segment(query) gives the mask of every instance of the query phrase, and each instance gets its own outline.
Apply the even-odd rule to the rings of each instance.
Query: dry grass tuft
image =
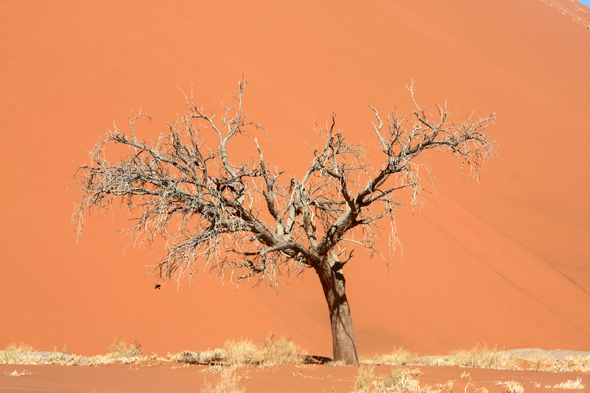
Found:
[[[355,379],[354,388],[354,392],[370,392],[373,387],[373,383],[375,380],[374,366],[360,366],[358,374]]]
[[[187,351],[172,355],[168,353],[167,360],[175,362],[180,362],[194,364],[222,365],[233,367],[241,367],[247,365],[256,365],[260,367],[269,367],[282,364],[301,363],[305,360],[306,356],[296,344],[292,340],[282,337],[277,340],[271,332],[267,337],[264,343],[257,345],[252,341],[248,339],[242,339],[237,341],[229,340],[225,342],[223,349],[216,349],[212,350],[191,352]]]
[[[142,356],[143,352],[141,348],[141,344],[137,340],[133,343],[128,346],[123,340],[116,338],[114,343],[109,349],[109,353],[107,356],[115,360],[125,359],[129,359],[138,358]]]
[[[452,388],[454,383],[453,381],[449,381],[445,384],[439,383],[436,384],[436,388],[435,390],[436,392],[447,393],[452,393]],[[487,393],[487,389],[483,388],[482,393]]]
[[[534,371],[563,372],[581,372],[586,373],[590,372],[590,356],[566,356],[564,360],[559,360],[553,357],[548,351],[539,350],[528,356],[520,357],[521,360],[528,365],[528,368]]]
[[[32,347],[23,343],[18,346],[14,343],[10,343],[4,350],[0,351],[0,364],[16,364],[23,365],[34,364],[38,363],[42,361],[41,357],[34,353],[35,349]]]
[[[399,366],[408,364],[411,359],[414,355],[410,352],[402,348],[394,348],[391,353],[382,355],[376,354],[374,358],[366,358],[361,356],[361,363],[366,364],[379,364],[394,365]]]
[[[577,372],[590,373],[590,356],[576,356],[578,357],[571,356],[567,356],[563,362],[567,368],[571,372]]]
[[[223,372],[224,368],[222,365],[218,364],[211,364],[205,369],[201,370],[201,372],[206,373],[218,374]]]
[[[413,369],[395,368],[388,374],[376,376],[374,366],[360,366],[358,375],[355,380],[354,389],[354,393],[379,393],[398,392],[421,393],[442,393],[440,392],[450,393],[453,385],[451,381],[446,384],[438,384],[435,390],[429,386],[421,387],[418,379],[413,378],[421,374],[420,369]]]
[[[456,366],[478,368],[503,369],[516,370],[521,369],[519,360],[510,357],[502,350],[498,350],[497,347],[490,349],[486,346],[481,349],[477,346],[468,351],[462,350],[453,352],[450,356],[425,357],[422,361],[425,365],[442,366]]]
[[[231,366],[241,366],[249,364],[259,364],[261,357],[259,353],[258,348],[251,340],[244,339],[237,341],[229,340],[225,342],[226,363]]]
[[[529,356],[523,359],[528,362],[530,369],[534,371],[542,371],[545,369],[550,368],[555,363],[555,359],[548,353],[545,351],[539,350]]]
[[[238,384],[243,378],[237,375],[235,369],[231,368],[225,368],[221,373],[221,377],[217,384],[213,385],[205,380],[203,385],[200,390],[201,393],[243,393],[246,389],[238,386]]]
[[[201,364],[235,366],[239,367],[250,364],[262,367],[269,367],[281,364],[302,363],[307,357],[294,342],[284,337],[276,340],[273,334],[269,334],[265,342],[257,346],[250,340],[233,341],[229,339],[225,344],[225,349],[220,349],[192,352],[186,351],[173,355],[168,355],[166,359],[159,359],[155,353],[148,357],[144,356],[139,342],[128,344],[116,337],[107,354],[88,357],[67,354],[65,346],[60,353],[55,347],[53,352],[38,352],[33,347],[23,344],[10,344],[4,350],[0,350],[0,364],[18,364],[22,365],[35,364],[80,365],[93,366],[118,362],[125,364],[133,363],[150,366],[149,361],[160,361],[165,360],[190,364]]]
[[[346,366],[346,362],[341,360],[339,361],[331,360],[325,363],[325,365],[329,367],[342,367]]]
[[[204,351],[198,351],[194,352],[186,351],[173,355],[168,354],[167,360],[175,362],[179,362],[193,364],[206,364],[219,363],[227,358],[227,354],[225,350],[221,349],[209,350]]]
[[[18,346],[14,343],[8,345],[5,349],[0,351],[0,364],[16,364],[23,365],[46,364],[67,365],[67,366],[84,364],[85,358],[81,356],[71,355],[67,354],[65,346],[62,352],[58,352],[56,348],[54,348],[54,352],[46,352],[42,353],[37,351],[31,346],[22,343]]]
[[[278,340],[274,340],[274,334],[270,333],[267,337],[263,346],[260,350],[262,358],[261,366],[271,366],[281,364],[289,364],[293,362],[300,363],[302,360],[301,348],[292,341],[287,339],[283,336]]]
[[[54,352],[51,353],[47,361],[51,364],[59,365],[72,366],[84,364],[85,360],[84,357],[80,356],[67,354],[67,349],[64,345],[62,352],[58,352],[56,347],[54,347]]]
[[[135,362],[141,363],[149,359],[145,356],[142,356],[143,352],[141,348],[141,345],[137,340],[128,345],[125,341],[116,338],[114,343],[108,348],[109,352],[107,355],[99,355],[88,358],[87,363],[88,365],[93,366],[104,364],[110,364],[116,362],[120,362],[124,364],[137,363]]]
[[[515,381],[506,381],[501,384],[506,388],[505,392],[508,393],[523,393],[524,391],[524,387],[519,383]]]
[[[576,390],[580,390],[585,388],[585,386],[582,382],[581,378],[577,378],[574,382],[574,380],[569,380],[565,382],[560,383],[553,386],[553,389],[559,389]]]
[[[226,361],[229,366],[240,366],[250,364],[257,365],[261,367],[269,367],[281,364],[289,364],[293,362],[300,363],[303,359],[303,355],[300,354],[301,350],[293,341],[282,337],[278,340],[274,340],[274,335],[270,333],[264,343],[258,346],[249,340],[244,340],[236,341],[228,340],[225,344]]]

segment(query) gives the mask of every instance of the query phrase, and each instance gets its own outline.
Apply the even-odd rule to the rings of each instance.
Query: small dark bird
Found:
[[[155,289],[161,289],[161,285],[160,284],[156,284],[155,287]]]

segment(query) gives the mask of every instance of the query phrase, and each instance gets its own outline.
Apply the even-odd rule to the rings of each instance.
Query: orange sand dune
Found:
[[[590,35],[585,26],[539,0],[487,1],[454,0],[435,2],[421,0],[409,2],[208,2],[0,2],[0,182],[0,264],[0,347],[21,340],[43,350],[66,345],[69,352],[89,354],[103,353],[116,336],[128,341],[139,340],[147,351],[165,352],[221,346],[226,339],[247,336],[259,342],[271,331],[290,337],[316,355],[332,354],[327,310],[319,285],[312,272],[283,285],[278,296],[269,288],[239,288],[203,274],[193,283],[170,284],[156,291],[149,267],[159,260],[161,252],[126,248],[129,240],[110,230],[125,225],[123,210],[101,220],[89,219],[79,246],[70,219],[76,192],[67,185],[77,167],[88,160],[86,153],[114,121],[123,129],[130,111],[148,111],[155,121],[140,123],[141,133],[153,136],[185,108],[178,86],[187,92],[193,83],[197,104],[213,110],[232,91],[242,72],[253,82],[246,96],[246,108],[269,132],[266,159],[293,173],[300,173],[312,155],[306,143],[314,144],[313,118],[322,123],[333,111],[355,141],[374,146],[368,101],[384,113],[397,102],[400,113],[411,109],[405,84],[415,81],[418,101],[429,107],[447,100],[450,109],[483,115],[500,108],[498,125],[489,130],[500,144],[500,157],[490,162],[480,184],[463,178],[457,161],[437,155],[431,157],[438,193],[419,216],[402,211],[397,226],[404,250],[389,262],[389,271],[380,258],[370,260],[359,250],[346,272],[359,352],[365,355],[402,345],[420,353],[440,353],[481,343],[506,347],[536,347],[590,350],[590,116]],[[581,5],[574,11],[588,16],[589,9]]]

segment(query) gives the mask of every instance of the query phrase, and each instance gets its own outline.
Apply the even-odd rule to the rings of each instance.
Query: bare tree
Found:
[[[484,132],[495,120],[495,113],[475,120],[469,117],[462,123],[449,122],[447,107],[437,107],[437,117],[431,116],[415,102],[413,85],[408,88],[416,108],[411,116],[399,117],[395,109],[384,121],[377,110],[371,107],[376,119],[373,128],[384,161],[376,168],[367,163],[365,146],[350,143],[341,130],[336,129],[334,114],[325,127],[317,127],[323,143],[314,149],[310,166],[301,178],[289,177],[266,160],[257,139],[249,133],[262,129],[243,112],[242,103],[247,81],[242,78],[233,96],[234,106],[222,103],[223,112],[218,120],[206,113],[187,98],[187,111],[153,142],[137,139],[134,127],[136,122],[144,113],[130,116],[130,136],[115,128],[106,134],[90,153],[92,163],[80,167],[74,177],[81,191],[73,217],[80,237],[86,213],[104,213],[117,199],[125,203],[135,222],[128,230],[137,242],[151,245],[158,235],[168,239],[164,257],[154,269],[161,280],[180,279],[206,269],[222,274],[228,273],[239,282],[243,280],[267,280],[275,286],[279,276],[290,277],[310,268],[317,273],[328,305],[333,339],[333,359],[350,364],[359,364],[351,316],[346,294],[343,268],[353,257],[352,245],[359,244],[373,254],[377,221],[388,218],[392,224],[391,246],[398,242],[393,225],[396,208],[403,206],[400,191],[408,189],[411,207],[421,207],[426,180],[430,179],[428,167],[415,159],[432,149],[448,151],[469,167],[473,175],[477,177],[485,161],[495,153],[496,142]],[[254,159],[235,164],[230,152],[244,149],[250,140]],[[108,159],[111,146],[122,146],[127,155],[121,157],[119,148],[114,160]],[[206,146],[204,139],[215,140],[214,146]]]

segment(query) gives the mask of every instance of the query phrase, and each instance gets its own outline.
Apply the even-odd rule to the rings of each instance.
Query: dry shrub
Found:
[[[169,361],[174,362],[193,364],[197,364],[200,363],[200,352],[196,352],[184,351],[173,355],[169,353],[166,359]]]
[[[576,356],[578,357],[571,356],[567,356],[563,362],[565,363],[569,371],[574,372],[581,372],[586,373],[590,372],[590,356]]]
[[[292,340],[286,339],[283,335],[278,341],[274,339],[274,334],[270,333],[267,337],[264,345],[261,349],[262,361],[262,366],[270,366],[280,364],[289,364],[293,362],[300,362],[302,359],[301,352],[301,348],[295,344]]]
[[[515,370],[522,369],[527,367],[533,371],[568,372],[582,372],[586,373],[590,372],[590,356],[568,356],[563,360],[556,360],[549,351],[538,350],[529,355],[521,356],[511,356],[503,350],[498,350],[497,347],[490,349],[486,346],[481,349],[477,346],[469,351],[462,350],[453,352],[450,356],[434,356],[424,357],[419,360],[422,364],[434,366],[455,366],[479,368],[504,369],[510,369]]]
[[[201,371],[201,372],[206,373],[218,374],[223,372],[224,368],[222,365],[218,364],[211,364],[206,368],[202,370]]]
[[[92,367],[99,365],[110,364],[115,362],[115,360],[111,358],[108,357],[108,355],[98,355],[90,357],[89,357],[87,361],[87,364]]]
[[[445,384],[441,383],[438,383],[437,382],[435,391],[437,392],[446,393],[452,393],[452,388],[454,383],[453,381],[449,381]],[[485,389],[481,392],[483,393],[487,393],[487,389],[483,388],[481,389]]]
[[[66,356],[65,349],[61,352],[57,352],[57,348],[54,347],[54,351],[49,357],[49,362],[53,364],[61,365],[65,364],[66,360]]]
[[[218,349],[210,350],[208,349],[207,351],[203,351],[199,353],[200,357],[200,361],[203,363],[207,363],[209,364],[221,361],[227,357],[226,352],[222,349]]]
[[[520,369],[518,360],[510,357],[502,350],[498,350],[497,347],[490,349],[486,346],[481,349],[477,346],[468,351],[462,350],[453,352],[450,356],[425,357],[421,362],[427,365],[440,366],[456,366],[478,368],[503,369],[508,369],[515,370]]]
[[[515,381],[506,381],[501,384],[506,388],[505,392],[508,393],[523,393],[524,391],[524,387],[519,383]]]
[[[478,368],[503,369],[519,369],[518,361],[505,354],[503,350],[498,350],[497,347],[490,349],[486,346],[480,349],[476,346],[471,351],[457,351],[450,355],[451,363],[458,366]]]
[[[76,365],[85,364],[86,360],[84,357],[75,355],[70,355],[66,353],[66,348],[64,347],[62,352],[58,352],[56,348],[51,352],[47,353],[47,352],[42,353],[37,351],[31,346],[22,343],[18,346],[14,343],[8,345],[5,349],[0,351],[0,364],[17,364],[21,365],[40,364],[51,364],[71,366]]]
[[[331,360],[325,363],[325,365],[329,367],[342,367],[347,365],[345,361],[340,360],[340,361]]]
[[[18,346],[14,343],[10,343],[4,350],[0,351],[0,364],[18,364],[23,365],[34,364],[42,362],[42,358],[34,352],[35,350],[34,348],[26,344],[22,343]]]
[[[237,341],[229,340],[225,342],[226,362],[231,366],[240,366],[248,364],[259,364],[261,356],[260,356],[258,348],[251,340],[244,339]]]
[[[368,364],[379,364],[394,365],[398,366],[402,365],[406,365],[414,355],[410,352],[401,347],[399,348],[394,348],[391,353],[382,355],[376,354],[374,358],[361,358],[361,363]]]
[[[233,368],[226,368],[222,371],[220,379],[216,385],[213,385],[205,380],[203,385],[200,390],[201,393],[243,393],[247,389],[238,387],[238,383],[243,379],[238,376]]]
[[[107,355],[99,355],[88,358],[87,363],[88,365],[93,366],[104,364],[110,364],[118,361],[124,364],[127,364],[137,362],[141,362],[147,360],[147,357],[143,356],[143,352],[141,348],[141,345],[137,340],[128,345],[125,341],[116,338],[113,344],[108,348],[109,352]]]
[[[263,344],[257,346],[250,340],[241,340],[235,342],[231,340],[226,341],[225,345],[226,361],[230,366],[239,366],[249,364],[254,364],[263,367],[267,367],[282,364],[288,364],[302,361],[303,356],[299,354],[302,350],[292,341],[283,337],[278,340],[274,340],[274,334],[270,333]]]
[[[137,340],[133,343],[128,346],[123,340],[116,338],[114,344],[109,347],[109,352],[106,356],[115,360],[136,358],[140,357],[143,353],[141,345]]]
[[[193,364],[205,364],[218,363],[222,361],[228,357],[225,350],[221,349],[209,350],[209,349],[205,351],[198,351],[194,352],[186,351],[173,355],[168,354],[167,360],[175,362],[179,362]]]
[[[560,383],[553,386],[553,389],[559,389],[576,390],[580,390],[584,388],[585,386],[582,382],[581,378],[577,378],[574,382],[574,380],[569,380],[565,382]]]
[[[408,375],[404,375],[395,385],[385,386],[385,390],[379,391],[379,393],[384,392],[389,392],[396,391],[414,393],[430,393],[434,391],[429,386],[421,387],[419,384],[419,380],[415,379]]]
[[[542,371],[545,369],[550,368],[555,363],[555,359],[546,351],[539,350],[527,357],[523,359],[528,362],[530,369],[534,371]]]
[[[566,356],[564,360],[558,360],[552,356],[548,351],[539,350],[530,355],[522,358],[522,360],[526,361],[530,369],[534,371],[566,372],[582,372],[586,373],[590,372],[590,356]]]
[[[54,347],[54,350],[50,355],[47,361],[50,364],[70,366],[85,364],[85,360],[83,356],[71,355],[66,353],[67,349],[64,345],[62,352],[57,351],[57,347]]]
[[[443,366],[450,365],[449,361],[448,356],[424,356],[419,359],[419,363],[429,366]]]
[[[257,345],[252,341],[248,339],[242,339],[237,341],[227,340],[224,345],[224,349],[218,349],[192,352],[188,351],[181,352],[173,355],[168,354],[167,360],[175,362],[180,362],[192,364],[223,364],[227,366],[238,367],[246,365],[257,365],[261,367],[267,367],[282,364],[299,363],[304,361],[306,355],[301,353],[301,349],[292,340],[282,337],[275,341],[274,334],[270,333],[267,337],[264,343]]]
[[[429,386],[421,387],[418,379],[413,378],[421,373],[417,368],[412,370],[400,368],[395,368],[388,374],[377,376],[375,375],[374,366],[360,366],[359,373],[355,379],[354,390],[355,393],[379,393],[398,392],[421,393],[427,393],[442,392],[444,389],[449,388],[449,384],[441,385],[434,390]],[[452,381],[450,385],[452,388]]]
[[[374,366],[360,366],[358,374],[356,378],[355,377],[354,390],[355,393],[361,393],[370,392],[373,387],[373,383],[375,379]]]
[[[410,370],[406,370],[399,368],[395,368],[388,374],[384,374],[381,378],[381,387],[389,389],[388,391],[395,390],[399,390],[395,388],[408,385],[409,381],[408,377],[413,380],[411,377],[418,375]]]

